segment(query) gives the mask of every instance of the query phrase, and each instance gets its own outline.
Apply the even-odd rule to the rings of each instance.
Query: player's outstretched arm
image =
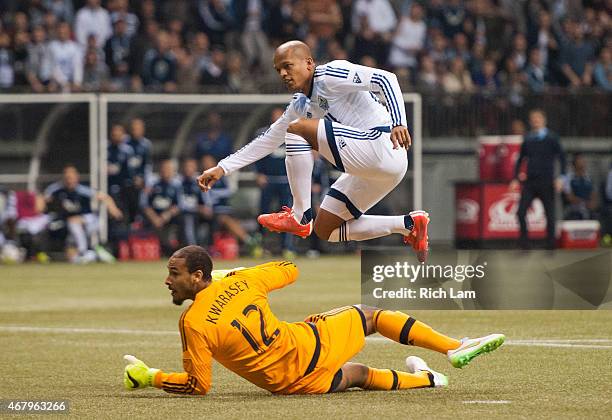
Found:
[[[293,262],[287,261],[276,261],[259,265],[251,268],[251,270],[257,270],[257,278],[263,286],[265,292],[267,293],[273,290],[279,289],[293,283],[299,275],[299,271],[297,267]]]
[[[165,373],[158,369],[149,367],[142,361],[131,355],[125,355],[124,358],[127,364],[124,370],[124,385],[126,389],[131,390],[142,389],[152,387],[161,389],[169,393],[186,394],[194,394],[205,395],[209,389],[202,386],[204,381],[198,381],[196,377],[185,372],[177,373]]]
[[[259,160],[268,155],[284,143],[288,127],[291,121],[295,120],[301,116],[296,110],[294,103],[295,98],[288,106],[283,115],[275,122],[262,134],[232,154],[224,158],[218,163],[218,167],[222,169],[223,175],[227,175]],[[214,174],[219,175],[218,170]]]

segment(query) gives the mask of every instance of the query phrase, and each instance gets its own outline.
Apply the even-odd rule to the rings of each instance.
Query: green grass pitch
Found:
[[[0,266],[0,321],[1,365],[0,399],[69,399],[71,406],[70,415],[81,418],[317,418],[471,418],[489,416],[497,418],[608,418],[612,410],[612,311],[416,311],[411,315],[454,337],[474,336],[495,332],[506,333],[509,342],[494,353],[477,359],[464,370],[454,369],[440,354],[381,340],[370,340],[355,360],[380,368],[403,369],[406,355],[414,354],[424,358],[435,369],[449,375],[449,388],[380,392],[353,391],[331,395],[309,396],[274,396],[254,386],[218,365],[214,367],[212,392],[205,397],[173,396],[154,389],[128,392],[122,386],[123,354],[134,354],[152,366],[168,370],[181,370],[180,340],[177,333],[177,322],[183,307],[172,306],[170,296],[164,285],[165,261],[157,263],[126,263],[114,265],[69,266],[64,264],[11,266]],[[272,308],[282,320],[299,321],[309,314],[360,301],[358,256],[296,260],[302,274],[296,283],[271,295]],[[251,259],[231,263],[219,262],[219,268],[256,264]],[[562,340],[551,346],[543,340]]]

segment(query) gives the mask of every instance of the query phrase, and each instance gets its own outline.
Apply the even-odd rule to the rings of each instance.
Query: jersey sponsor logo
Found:
[[[341,150],[342,149],[346,146],[346,141],[345,143],[344,139],[340,139],[338,142],[338,146]]]
[[[319,96],[318,98],[319,106],[322,109],[326,111],[329,110],[329,104],[327,99]]]
[[[358,73],[355,73],[355,75],[353,79],[353,83],[359,84],[363,82],[362,81]]]
[[[233,283],[217,295],[216,299],[211,305],[207,316],[205,320],[215,325],[221,315],[223,308],[230,302],[233,297],[246,290],[250,288],[247,282],[243,280],[241,280]]]

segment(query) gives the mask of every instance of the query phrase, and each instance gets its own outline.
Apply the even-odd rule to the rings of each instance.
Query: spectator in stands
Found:
[[[418,64],[417,56],[424,47],[426,35],[426,26],[423,20],[424,14],[424,10],[421,4],[414,2],[411,6],[408,14],[403,15],[396,30],[391,43],[391,48],[389,58],[389,64],[394,68],[409,67],[413,74]]]
[[[115,18],[113,25],[113,35],[109,38],[104,47],[105,61],[110,70],[114,86],[120,90],[124,91],[128,89],[129,85],[129,63],[131,36],[127,32],[127,23],[123,16],[120,15]]]
[[[576,153],[572,163],[573,171],[569,173],[565,180],[563,188],[563,194],[565,205],[564,219],[568,220],[586,220],[594,218],[594,212],[597,207],[597,192],[591,179],[587,172],[587,164],[586,160],[582,154]]]
[[[49,228],[54,234],[74,241],[76,252],[72,252],[68,247],[67,254],[70,263],[84,263],[93,262],[98,258],[105,262],[111,262],[115,260],[102,246],[97,246],[95,252],[93,251],[94,237],[97,231],[98,221],[97,217],[92,211],[91,202],[94,195],[106,204],[111,217],[119,220],[123,217],[122,213],[116,206],[113,200],[107,194],[98,193],[79,183],[79,173],[74,165],[66,165],[63,170],[62,181],[50,185],[45,191],[45,198],[49,215],[51,219]]]
[[[474,77],[474,81],[475,85],[480,87],[480,92],[484,94],[485,96],[489,96],[497,92],[501,85],[497,72],[497,66],[494,60],[490,59],[485,59],[483,63],[481,71]]]
[[[527,41],[525,35],[521,33],[518,33],[514,35],[512,42],[512,48],[507,52],[506,59],[512,60],[516,68],[520,70],[524,68],[527,62]]]
[[[32,38],[28,48],[28,58],[26,66],[26,76],[33,91],[37,93],[42,93],[48,91],[54,91],[55,89],[51,82],[52,81],[53,61],[50,48],[46,38],[46,33],[44,27],[40,26],[35,26],[32,31]]]
[[[119,124],[114,124],[111,128],[110,139],[110,143],[108,147],[107,157],[108,191],[112,198],[120,204],[125,212],[125,205],[128,201],[126,198],[126,188],[131,188],[133,176],[129,163],[134,154],[133,150],[127,143],[127,137],[124,127]]]
[[[452,50],[448,46],[448,41],[443,34],[436,30],[432,36],[431,45],[429,49],[429,54],[435,63],[446,66],[449,62],[453,55]]]
[[[505,99],[509,100],[513,105],[518,106],[522,105],[523,101],[523,95],[526,87],[527,75],[518,68],[515,60],[510,57],[506,57],[504,61],[504,67],[499,76],[501,87],[505,93]],[[504,106],[506,105],[504,100]]]
[[[452,94],[465,93],[471,93],[473,90],[473,85],[469,71],[465,67],[465,63],[461,57],[455,57],[451,62],[450,72],[446,73],[443,78],[442,83],[445,92]]]
[[[159,26],[157,22],[150,20],[143,23],[144,30],[132,38],[130,43],[129,64],[131,79],[131,88],[135,91],[140,91],[142,88],[142,81],[141,76],[143,72],[144,57],[148,52],[155,47],[155,41],[159,33]]]
[[[227,55],[227,83],[228,91],[232,93],[257,93],[256,85],[251,74],[248,72],[247,68],[243,65],[241,55],[235,51]]]
[[[125,33],[128,38],[131,38],[137,34],[139,28],[140,22],[137,16],[129,11],[129,4],[128,0],[114,0],[114,9],[110,15],[113,26],[116,22],[121,21],[125,22],[126,27],[125,29]]]
[[[157,35],[156,43],[156,47],[148,50],[144,57],[142,72],[142,81],[145,87],[155,90],[160,90],[164,92],[172,92],[176,91],[177,85],[177,81],[176,77],[177,71],[177,63],[174,55],[169,48],[169,40],[168,33],[164,31],[160,31]]]
[[[15,81],[14,80],[15,86],[22,87],[27,85],[27,74],[28,47],[30,40],[30,34],[26,31],[20,31],[15,33],[13,40],[13,45],[14,59],[13,66]]]
[[[210,112],[208,115],[208,123],[206,131],[198,135],[196,141],[196,156],[200,161],[205,156],[212,156],[217,162],[232,153],[232,139],[223,130],[223,122],[220,114],[216,112]]]
[[[222,183],[217,182],[205,195],[205,200],[212,206],[213,222],[213,238],[215,233],[218,229],[222,229],[228,232],[237,239],[240,243],[246,247],[249,255],[256,257],[261,256],[260,239],[259,235],[251,235],[243,228],[238,219],[233,216],[233,208],[229,202],[235,191],[231,188],[226,178],[221,178]],[[205,170],[217,165],[217,160],[211,155],[204,155],[201,160],[203,169]]]
[[[529,44],[540,51],[541,62],[543,67],[549,70],[551,62],[557,59],[559,52],[559,42],[557,34],[553,31],[552,26],[551,16],[549,12],[545,10],[540,10],[538,17],[538,26],[530,32],[529,39]]]
[[[210,60],[210,44],[208,36],[203,32],[198,32],[192,37],[189,48],[195,64],[196,69],[200,70],[206,66]]]
[[[182,163],[181,192],[181,200],[180,204],[182,233],[182,244],[187,245],[200,244],[204,242],[199,239],[198,231],[202,221],[208,222],[212,219],[213,213],[212,206],[205,201],[206,196],[200,189],[197,182],[198,170],[197,160],[192,158],[185,158]]]
[[[583,27],[578,22],[570,22],[567,26],[569,32],[568,37],[561,47],[561,69],[567,81],[571,87],[576,88],[592,85],[592,78],[594,55],[594,48],[590,41],[584,39]]]
[[[530,247],[527,227],[526,214],[534,198],[540,198],[545,209],[547,224],[547,249],[555,249],[555,191],[560,192],[563,185],[562,179],[555,179],[555,161],[559,158],[561,174],[565,174],[565,155],[561,146],[558,135],[547,128],[545,112],[539,109],[532,109],[529,114],[529,122],[531,130],[525,137],[521,147],[520,154],[515,166],[515,177],[510,186],[511,190],[517,191],[522,183],[521,197],[517,214],[521,231],[519,245],[523,250]],[[527,174],[525,179],[519,179],[519,172],[522,162],[527,159]]]
[[[263,0],[250,0],[248,1],[234,1],[233,5],[235,20],[235,26],[241,30],[240,36],[242,49],[245,55],[245,62],[249,70],[258,68],[263,70],[269,68],[267,60],[272,54],[264,29],[264,20],[267,14],[267,3]]]
[[[0,32],[0,89],[9,89],[13,87],[15,78],[14,71],[14,54],[10,46],[10,38],[8,34]]]
[[[529,53],[529,59],[525,71],[528,86],[532,92],[541,93],[547,89],[548,85],[548,72],[546,67],[541,60],[542,54],[541,50],[537,48],[533,48]]]
[[[110,72],[107,66],[104,62],[99,60],[99,56],[96,50],[89,48],[85,54],[85,60],[83,74],[83,81],[82,88],[84,91],[93,92],[108,91],[110,87]]]
[[[395,12],[389,0],[357,0],[354,5],[352,20],[352,25],[355,36],[355,44],[353,54],[353,61],[360,61],[362,57],[368,55],[374,57],[378,63],[383,64],[387,61],[392,34],[396,27],[397,23]]]
[[[420,70],[417,76],[416,85],[419,90],[426,92],[434,92],[440,89],[441,85],[439,77],[436,68],[435,63],[430,55],[426,54],[421,56],[420,63]]]
[[[256,167],[257,175],[256,182],[261,191],[260,200],[260,207],[259,214],[269,213],[271,209],[275,209],[284,206],[291,207],[292,203],[292,197],[285,167],[285,149],[282,147],[276,149],[273,153],[256,162]],[[294,258],[293,236],[286,233],[281,233],[281,242],[283,257],[289,259]],[[272,124],[282,116],[284,109],[280,108],[274,108],[271,113],[270,124]],[[258,129],[255,136],[262,134],[269,126]],[[263,226],[260,226],[260,233],[263,233]]]
[[[180,195],[181,187],[176,178],[176,173],[173,161],[167,158],[160,163],[159,180],[155,183],[147,194],[143,195],[143,199],[141,204],[148,226],[153,229],[159,238],[162,249],[165,255],[170,256],[178,247],[178,237],[179,221],[177,217],[180,212]]]
[[[199,83],[205,87],[207,91],[213,90],[223,92],[228,82],[228,75],[226,65],[226,55],[222,48],[216,46],[212,51],[210,61],[206,63],[202,69]]]
[[[597,61],[594,68],[594,75],[595,85],[599,88],[608,93],[612,92],[612,48],[607,46],[607,47],[602,48]]]
[[[465,20],[468,14],[463,1],[459,0],[450,0],[444,4],[441,10],[440,18],[445,37],[452,39],[457,33],[461,32],[464,20]]]
[[[453,38],[452,49],[452,53],[453,57],[461,57],[468,66],[471,62],[472,58],[472,54],[469,47],[469,42],[468,38],[465,33],[461,32],[455,34]]]
[[[58,38],[50,43],[50,48],[53,66],[52,74],[53,82],[60,86],[63,91],[80,90],[83,78],[83,59],[82,61],[83,52],[77,43],[71,40],[71,31],[68,23],[63,22],[58,25]]]
[[[62,21],[72,23],[74,18],[74,9],[72,0],[43,0],[43,6],[56,17],[58,21]]]
[[[227,3],[222,0],[195,0],[196,15],[199,19],[199,25],[200,29],[207,34],[211,41],[211,45],[226,45],[225,37],[234,24],[234,20]]]
[[[94,35],[96,40],[96,47],[103,48],[107,40],[112,34],[112,30],[110,16],[107,10],[101,6],[101,0],[87,0],[86,5],[77,12],[74,26],[75,30],[75,36],[78,43],[82,46],[87,46],[87,39],[90,35]]]

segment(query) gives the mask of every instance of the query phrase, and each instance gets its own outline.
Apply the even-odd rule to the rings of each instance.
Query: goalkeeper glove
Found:
[[[124,358],[128,364],[124,370],[124,385],[126,389],[131,390],[153,386],[155,377],[160,370],[158,369],[150,368],[142,361],[131,355],[125,355]]]

